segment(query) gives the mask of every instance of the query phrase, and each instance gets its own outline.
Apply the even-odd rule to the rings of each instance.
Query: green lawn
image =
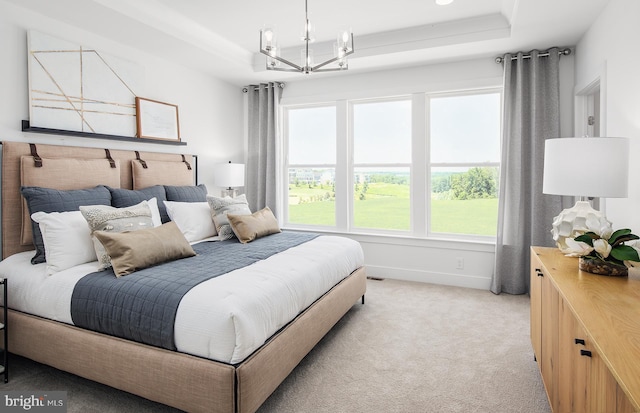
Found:
[[[456,200],[432,200],[431,231],[436,232],[454,233],[496,236],[497,221],[498,199],[494,198],[492,199]]]
[[[306,203],[296,205],[289,204],[289,222],[293,223],[302,224],[333,226],[335,225],[335,202],[330,201]]]
[[[454,233],[492,236],[496,234],[498,199],[476,199],[472,200],[431,200],[431,231],[438,233]],[[364,228],[374,228],[398,230],[409,230],[409,194],[407,185],[379,184],[371,184],[366,193],[366,200],[354,200],[355,227]],[[331,226],[335,225],[335,201],[325,201],[298,203],[300,198],[304,199],[312,196],[321,197],[325,195],[327,189],[294,188],[291,191],[289,210],[289,221],[295,223]]]
[[[410,205],[409,198],[383,197],[378,198],[369,198],[363,201],[358,200],[354,201],[354,226],[364,228],[378,228],[396,230],[410,230]]]
[[[366,192],[366,196],[368,199],[382,197],[395,197],[404,198],[408,200],[410,196],[409,185],[402,185],[386,183],[372,183],[371,185],[370,183]]]

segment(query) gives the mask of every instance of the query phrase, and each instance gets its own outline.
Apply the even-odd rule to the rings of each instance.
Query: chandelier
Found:
[[[308,45],[314,41],[312,34],[313,30],[308,17],[308,13],[307,0],[305,0],[305,24],[302,39],[304,43],[304,47],[301,51],[301,64],[299,65],[281,57],[279,48],[276,41],[276,35],[273,28],[266,28],[260,31],[260,52],[266,55],[266,69],[269,70],[306,73],[348,70],[348,65],[347,56],[354,53],[353,40],[353,33],[349,30],[340,31],[337,38],[337,42],[334,45],[334,57],[318,64],[314,64],[313,57],[313,52]]]

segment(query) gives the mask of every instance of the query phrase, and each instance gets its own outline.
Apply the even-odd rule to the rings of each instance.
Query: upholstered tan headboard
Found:
[[[129,189],[138,189],[153,185],[192,185],[196,183],[195,156],[188,155],[119,150],[11,142],[2,142],[2,259],[18,252],[34,249],[31,238],[30,218],[20,191],[20,186],[36,186],[64,190],[89,188],[99,184]]]

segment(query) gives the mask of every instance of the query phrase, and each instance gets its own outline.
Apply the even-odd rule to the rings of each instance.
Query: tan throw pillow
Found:
[[[245,195],[242,194],[234,198],[229,197],[221,198],[210,195],[205,196],[211,209],[211,215],[217,231],[220,240],[233,239],[234,233],[227,218],[227,214],[242,215],[250,215],[251,213]]]
[[[102,244],[111,258],[112,267],[116,276],[120,277],[157,264],[182,258],[196,256],[195,252],[175,223],[169,222],[158,227],[127,232],[115,233],[95,230],[94,235]]]
[[[277,220],[271,210],[267,206],[265,208],[250,215],[241,215],[227,214],[228,221],[234,233],[241,243],[247,243],[264,236],[281,232]]]
[[[103,205],[87,206],[80,206],[79,209],[89,225],[93,236],[96,231],[117,232],[132,231],[154,227],[150,208],[147,201],[143,201],[138,204],[124,208],[117,208]],[[105,250],[101,242],[94,237],[93,240],[97,258],[102,269],[107,268],[111,265],[109,255]]]

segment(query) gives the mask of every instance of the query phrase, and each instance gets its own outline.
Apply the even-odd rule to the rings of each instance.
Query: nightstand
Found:
[[[8,381],[8,340],[7,317],[8,313],[7,304],[7,279],[0,279],[0,285],[3,290],[3,305],[2,303],[3,312],[2,319],[0,325],[0,330],[3,336],[4,344],[2,351],[2,355],[0,369],[0,374],[4,374],[4,382],[7,383]]]

